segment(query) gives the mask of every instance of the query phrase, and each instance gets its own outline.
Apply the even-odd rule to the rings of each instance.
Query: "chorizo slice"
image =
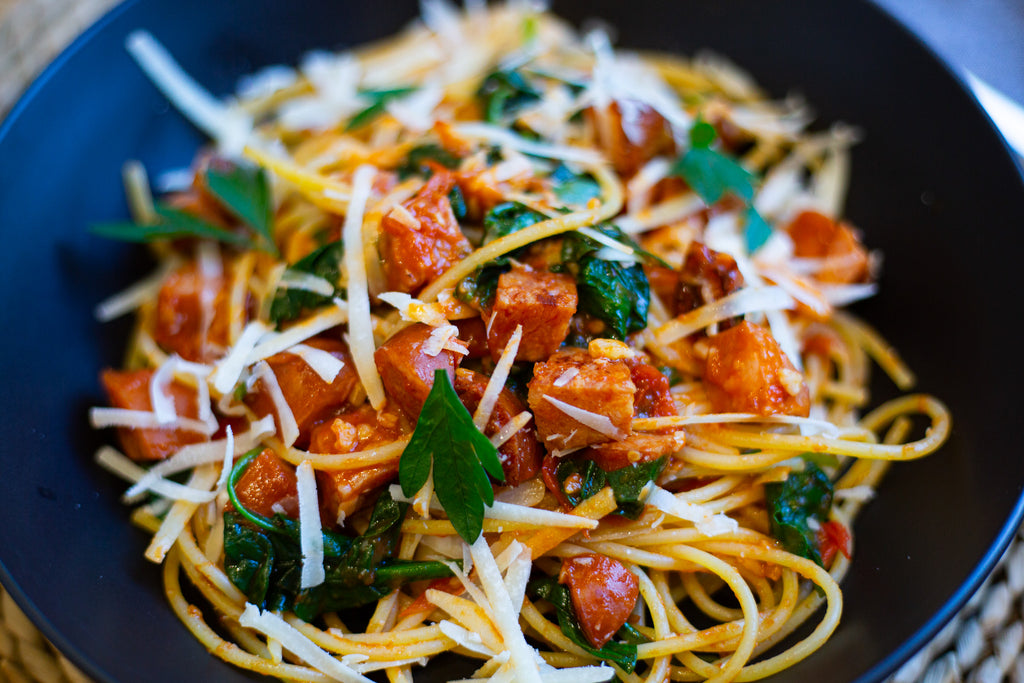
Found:
[[[767,416],[781,414],[807,417],[809,413],[810,401],[809,390],[802,376],[795,368],[767,328],[744,321],[735,326],[708,338],[708,351],[703,381],[713,408],[716,412],[744,412]]]
[[[634,608],[639,594],[639,581],[621,562],[604,555],[593,553],[568,558],[563,561],[558,581],[568,587],[575,612],[585,636],[593,648],[602,648],[626,622]]]
[[[122,427],[117,429],[119,441],[126,455],[134,461],[153,461],[165,459],[186,445],[207,440],[206,436],[200,433],[178,429],[160,428],[144,428],[137,429]],[[143,411],[152,411],[149,386],[155,371],[148,369],[126,371],[108,369],[101,372],[101,382],[112,407]],[[173,380],[168,386],[177,415],[193,419],[198,417],[197,390]]]
[[[578,304],[578,295],[575,282],[571,275],[516,268],[500,275],[488,325],[487,340],[492,360],[498,359],[518,325],[522,325],[522,336],[516,356],[518,361],[539,361],[547,358],[556,351],[565,339]]]
[[[270,449],[264,449],[253,460],[239,478],[235,486],[235,493],[240,503],[248,510],[266,517],[272,517],[280,511],[291,518],[298,518],[298,502],[297,481],[294,469]]]
[[[387,395],[411,420],[416,420],[433,385],[435,371],[441,369],[447,373],[450,381],[454,382],[455,370],[463,358],[460,354],[444,349],[433,356],[424,349],[430,338],[433,328],[420,322],[404,328],[394,335],[375,351],[375,362]]]
[[[472,246],[462,233],[454,215],[448,195],[455,183],[454,174],[439,168],[414,197],[389,211],[382,219],[378,246],[385,280],[389,289],[414,294],[472,251]]]
[[[634,396],[636,388],[631,378],[630,369],[624,361],[592,357],[587,351],[580,349],[565,349],[555,353],[548,360],[536,363],[533,376],[528,385],[528,403],[533,413],[538,434],[549,450],[566,450],[622,438],[628,435],[634,410]],[[565,404],[590,415],[580,415],[589,425],[566,411]]]
[[[286,351],[274,355],[266,359],[295,418],[299,431],[299,436],[295,443],[301,447],[309,443],[311,430],[315,425],[349,406],[349,400],[360,381],[347,346],[342,340],[325,337],[318,337],[305,341],[306,345],[328,353],[343,363],[341,370],[332,382],[328,383],[300,356]],[[274,412],[274,403],[263,381],[258,380],[244,401],[261,417]],[[281,420],[275,416],[279,430]]]

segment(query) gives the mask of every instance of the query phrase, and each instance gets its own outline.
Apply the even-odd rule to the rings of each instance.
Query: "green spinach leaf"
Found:
[[[343,288],[339,287],[340,273],[340,266],[344,251],[343,241],[339,240],[321,246],[288,268],[285,272],[304,273],[316,276],[331,284],[335,289],[334,294],[330,297],[320,293],[297,288],[279,287],[275,292],[269,315],[271,322],[275,324],[295,319],[305,310],[316,308],[331,302],[332,296],[344,297],[345,293]]]
[[[517,70],[503,70],[499,69],[489,74],[482,82],[477,94],[483,108],[485,120],[489,123],[503,123],[526,105],[539,101],[543,95],[527,78],[523,73]]]
[[[823,565],[816,532],[811,526],[827,521],[833,499],[833,485],[826,473],[812,461],[806,461],[803,471],[792,471],[784,482],[765,484],[765,500],[769,516],[772,534],[790,552],[812,560],[819,565]]]
[[[577,506],[583,501],[601,491],[606,485],[611,487],[618,505],[616,513],[632,519],[638,518],[645,508],[640,496],[645,486],[659,476],[668,460],[665,456],[656,460],[643,463],[635,463],[614,471],[608,472],[599,467],[594,461],[574,458],[563,458],[556,467],[555,474],[566,497],[572,505]]]

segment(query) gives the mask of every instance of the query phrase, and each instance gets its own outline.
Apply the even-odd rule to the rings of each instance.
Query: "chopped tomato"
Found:
[[[837,551],[841,552],[848,560],[851,555],[851,536],[849,530],[838,521],[831,520],[822,524],[817,533],[819,548],[823,563],[826,568],[830,567],[835,557]]]

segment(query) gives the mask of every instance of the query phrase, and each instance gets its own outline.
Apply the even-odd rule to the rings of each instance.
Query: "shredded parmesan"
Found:
[[[251,628],[281,642],[284,648],[298,657],[317,670],[335,680],[345,683],[373,683],[370,679],[363,676],[319,647],[315,643],[276,614],[267,610],[261,612],[258,607],[247,602],[245,608],[239,618],[239,624],[247,628]]]
[[[277,353],[285,351],[296,345],[327,330],[345,323],[348,319],[348,306],[342,300],[334,299],[335,305],[325,309],[319,313],[279,333],[267,333],[264,338],[246,357],[244,365],[251,365]]]
[[[702,506],[681,500],[671,493],[651,483],[650,490],[645,502],[671,516],[687,521],[693,522],[699,532],[708,536],[712,536],[735,532],[739,527],[737,522],[723,513],[715,513],[706,509]]]
[[[301,358],[327,384],[333,383],[344,366],[344,362],[328,352],[321,349],[303,344],[298,344],[288,349],[288,352]]]
[[[376,169],[369,165],[363,165],[356,169],[353,179],[352,198],[346,215],[342,233],[344,245],[344,264],[347,274],[348,318],[349,341],[354,364],[371,405],[376,410],[381,410],[386,400],[383,385],[374,360],[375,345],[363,247],[363,216],[369,198]]]
[[[298,426],[293,413],[284,396],[276,376],[266,361],[260,361],[255,365],[252,377],[252,381],[261,381],[274,406],[280,426],[280,435],[285,446],[291,446],[297,440],[299,433]]]
[[[322,584],[325,579],[323,538],[320,517],[316,483],[314,471],[310,461],[304,460],[296,469],[297,488],[299,508],[300,544],[302,556],[302,563],[300,584],[302,588],[309,588]]]
[[[782,288],[774,286],[765,287],[746,287],[676,318],[658,328],[654,332],[657,343],[665,345],[669,344],[720,321],[750,313],[792,309],[796,306],[793,298]]]
[[[218,364],[213,379],[214,388],[223,395],[229,393],[238,381],[249,357],[259,340],[269,332],[269,328],[260,321],[251,321],[244,329],[235,344]]]
[[[505,648],[510,652],[510,659],[519,683],[541,682],[537,653],[527,642],[519,624],[518,616],[520,605],[515,605],[506,587],[486,539],[481,535],[470,547],[476,571],[493,613],[495,625],[502,637]]]
[[[626,434],[615,426],[608,416],[598,414],[575,406],[545,394],[542,398],[580,424],[612,439],[618,440],[624,438]]]
[[[580,371],[578,367],[570,367],[563,372],[560,376],[553,381],[553,385],[557,387],[564,387],[578,375]]]
[[[333,296],[335,290],[334,285],[325,279],[316,275],[290,269],[286,269],[278,282],[278,287],[282,289],[293,289],[311,292],[327,297]]]
[[[109,297],[97,305],[94,314],[99,322],[108,322],[136,309],[143,303],[155,298],[167,276],[180,266],[180,260],[176,258],[170,258],[160,264],[155,272],[124,290]]]
[[[126,40],[126,47],[142,69],[163,93],[190,121],[218,142],[222,152],[229,155],[239,154],[252,133],[253,119],[243,112],[224,105],[204,89],[178,65],[162,45],[149,32],[138,30],[130,33]]]
[[[501,391],[504,387],[511,368],[516,358],[522,337],[522,325],[517,324],[514,330],[501,354],[474,413],[473,418],[474,424],[482,434],[488,423]]]

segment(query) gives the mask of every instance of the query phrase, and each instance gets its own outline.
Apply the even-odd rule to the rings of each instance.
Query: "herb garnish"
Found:
[[[489,439],[475,427],[471,416],[455,392],[445,371],[440,369],[435,372],[433,386],[423,406],[413,434],[401,457],[399,464],[399,479],[404,496],[412,497],[424,486],[433,471],[434,491],[458,534],[468,543],[476,541],[482,530],[484,507],[494,503],[493,489],[488,475],[498,481],[503,481],[504,477],[497,451]]]
[[[677,160],[672,169],[672,173],[683,178],[708,205],[714,204],[729,192],[745,202],[746,208],[744,213],[745,225],[744,234],[748,251],[752,253],[762,246],[771,234],[771,227],[753,206],[755,175],[741,166],[737,161],[713,149],[712,145],[718,135],[713,125],[699,119],[690,130],[690,148]]]
[[[268,177],[265,170],[260,167],[244,165],[233,165],[226,169],[210,167],[205,171],[207,189],[222,207],[237,217],[248,230],[248,234],[217,226],[199,217],[163,202],[157,202],[153,209],[160,220],[152,223],[138,224],[129,221],[111,222],[93,224],[90,229],[94,234],[111,239],[134,242],[150,242],[156,240],[190,238],[211,239],[246,249],[265,251],[277,256],[278,252],[273,239],[273,208]]]
[[[500,123],[525,106],[541,99],[542,94],[519,70],[503,70],[499,69],[488,75],[483,81],[477,93],[483,107],[485,120],[489,123]]]

